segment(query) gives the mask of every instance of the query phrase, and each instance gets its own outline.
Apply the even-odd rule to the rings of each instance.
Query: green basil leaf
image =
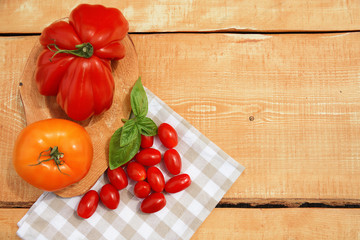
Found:
[[[120,138],[120,147],[124,147],[125,146],[134,140],[139,134],[139,132],[134,119],[128,119],[130,120],[126,121],[123,127],[122,132]]]
[[[115,169],[126,163],[132,159],[139,150],[141,142],[141,139],[140,134],[132,141],[128,144],[123,147],[120,147],[120,140],[122,133],[123,128],[119,128],[119,129],[115,131],[110,140],[109,147],[109,165],[110,169]]]
[[[139,77],[134,86],[131,92],[130,98],[132,110],[135,116],[141,118],[141,117],[145,117],[148,112],[148,101],[146,93],[141,82],[141,77]]]
[[[136,121],[138,127],[141,134],[147,136],[153,136],[157,134],[157,126],[152,119],[151,119],[147,117],[143,117],[145,118],[138,119],[137,122]]]

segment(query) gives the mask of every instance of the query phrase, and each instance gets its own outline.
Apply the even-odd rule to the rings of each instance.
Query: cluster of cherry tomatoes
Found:
[[[174,147],[178,144],[178,138],[177,133],[173,127],[166,123],[162,123],[158,129],[158,136],[162,144],[168,149],[163,156],[164,163],[168,171],[174,176],[165,183],[164,175],[159,168],[155,166],[161,162],[162,156],[160,151],[152,147],[154,140],[154,136],[141,136],[141,150],[136,155],[134,159],[136,161],[131,161],[125,165],[126,173],[122,166],[113,170],[107,169],[107,176],[110,183],[103,186],[99,195],[94,189],[87,192],[80,201],[77,210],[77,214],[83,218],[88,218],[94,214],[99,202],[99,198],[104,205],[110,209],[115,209],[118,207],[120,200],[119,190],[123,189],[128,186],[128,177],[137,182],[134,186],[134,194],[139,198],[144,199],[141,204],[141,211],[145,213],[153,213],[158,211],[165,207],[166,201],[163,191],[170,193],[175,193],[183,190],[190,186],[191,182],[190,176],[185,173],[181,173],[182,164],[180,155]]]

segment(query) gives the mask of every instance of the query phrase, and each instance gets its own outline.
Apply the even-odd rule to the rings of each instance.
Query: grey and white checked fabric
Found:
[[[17,235],[24,239],[126,239],[190,239],[191,237],[243,171],[244,167],[239,164],[203,135],[146,88],[149,102],[149,108],[148,117],[152,118],[158,126],[162,122],[170,123],[176,130],[179,137],[179,142],[176,148],[181,156],[183,164],[182,172],[189,174],[192,180],[191,186],[182,192],[171,194],[164,193],[168,204],[161,211],[151,214],[143,214],[140,209],[141,200],[134,196],[133,192],[134,182],[130,180],[128,187],[120,191],[120,204],[116,210],[110,210],[100,203],[94,215],[86,220],[77,216],[76,211],[81,196],[70,198],[61,198],[50,192],[44,192],[33,205],[25,216],[19,221]],[[92,188],[99,192],[102,186],[108,182],[105,173]],[[171,177],[162,162],[158,167],[162,170],[166,181]],[[160,150],[163,154],[166,150],[155,137],[154,147]]]

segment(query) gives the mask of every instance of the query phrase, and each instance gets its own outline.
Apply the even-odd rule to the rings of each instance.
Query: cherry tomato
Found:
[[[138,153],[135,156],[135,160],[139,163],[145,166],[152,166],[157,164],[160,163],[161,159],[161,154],[159,150],[152,148],[148,148],[142,150]]]
[[[153,213],[158,211],[165,207],[166,203],[166,201],[165,196],[161,193],[156,193],[158,192],[150,194],[148,197],[145,198],[141,204],[141,211],[145,213]]]
[[[148,148],[152,147],[154,140],[154,136],[149,136],[141,135],[141,148]]]
[[[165,191],[169,193],[176,193],[181,191],[185,189],[190,186],[191,182],[190,176],[189,175],[184,173],[185,174],[182,174],[175,176],[169,180],[167,182],[165,185]]]
[[[118,167],[118,168],[112,170],[109,168],[108,167],[107,174],[108,178],[110,182],[113,186],[119,190],[123,189],[123,188],[127,187],[128,183],[127,175],[122,167]]]
[[[103,204],[110,209],[116,209],[120,201],[120,196],[118,191],[114,186],[110,184],[107,184],[103,186],[100,192],[100,198]]]
[[[170,125],[166,123],[162,123],[158,128],[158,135],[160,140],[165,147],[170,148],[174,148],[178,143],[178,138],[177,133],[174,128]]]
[[[77,212],[78,216],[79,216],[86,219],[92,216],[95,211],[96,211],[98,204],[99,200],[99,196],[97,192],[93,190],[90,190],[83,196],[79,203],[77,208]]]
[[[54,191],[59,190],[79,181],[88,173],[93,159],[93,148],[90,136],[82,126],[72,121],[61,119],[46,119],[31,124],[24,128],[19,135],[16,141],[13,153],[13,164],[16,171],[24,180],[36,187],[48,191]]]
[[[134,194],[139,198],[145,198],[150,194],[151,190],[151,188],[148,182],[142,181],[140,181],[136,183],[134,187]]]
[[[130,162],[127,166],[126,171],[127,169],[128,176],[132,179],[136,181],[142,181],[146,179],[146,170],[144,166],[136,162]]]
[[[148,182],[153,190],[156,192],[161,192],[163,191],[165,186],[165,182],[164,177],[162,173],[158,168],[153,166],[153,167],[148,168],[147,172],[147,176]]]
[[[180,173],[182,165],[181,158],[177,150],[173,149],[170,149],[166,151],[164,155],[164,162],[166,167],[171,174],[176,175]]]

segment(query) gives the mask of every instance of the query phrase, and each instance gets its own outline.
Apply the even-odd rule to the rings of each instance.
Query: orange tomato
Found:
[[[60,119],[46,119],[31,124],[24,128],[19,135],[15,143],[13,154],[13,164],[16,171],[25,181],[38,188],[48,191],[54,191],[59,190],[79,181],[88,173],[92,162],[93,154],[93,148],[91,139],[87,132],[83,127],[76,123],[68,120]]]

